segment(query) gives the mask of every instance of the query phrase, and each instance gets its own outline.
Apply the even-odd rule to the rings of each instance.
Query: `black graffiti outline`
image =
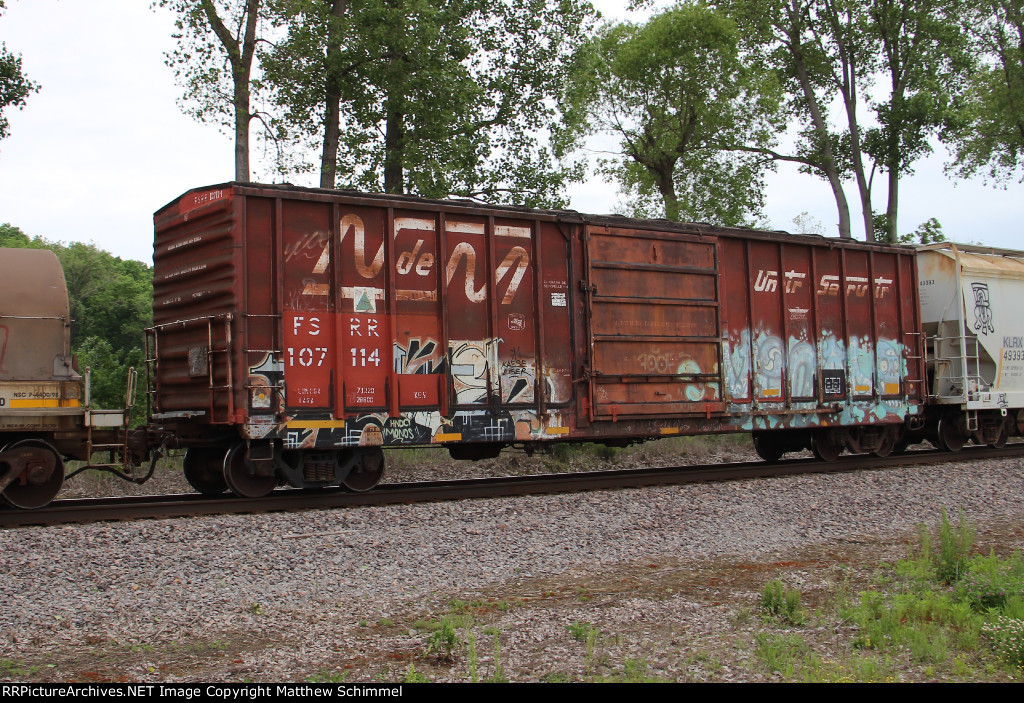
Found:
[[[984,335],[994,332],[993,317],[991,307],[991,303],[988,285],[984,283],[974,282],[971,284],[975,299],[975,307],[974,311],[975,317],[974,330]]]

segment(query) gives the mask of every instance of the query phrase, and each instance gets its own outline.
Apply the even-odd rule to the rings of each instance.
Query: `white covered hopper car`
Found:
[[[1002,445],[1009,435],[1024,431],[1024,252],[945,242],[921,247],[917,258],[923,330],[926,342],[929,398],[927,424],[933,438],[941,446],[956,451],[971,439],[980,444]]]

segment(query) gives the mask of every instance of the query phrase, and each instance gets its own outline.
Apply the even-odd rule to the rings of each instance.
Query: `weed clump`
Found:
[[[910,548],[908,557],[895,565],[895,581],[861,592],[856,603],[839,614],[860,629],[853,646],[863,651],[872,650],[883,656],[905,653],[932,672],[951,661],[957,676],[970,677],[964,652],[983,659],[987,649],[993,660],[1008,665],[1013,676],[1024,664],[1024,555],[1018,553],[1004,559],[991,552],[987,555],[974,554],[975,528],[961,514],[955,526],[943,507],[937,527],[938,544],[932,545],[932,532],[923,524],[918,527],[918,545]]]
[[[965,521],[962,510],[959,515],[959,524],[955,530],[949,520],[945,507],[941,508],[941,521],[939,527],[939,560],[937,566],[937,574],[943,583],[949,584],[955,582],[966,571],[975,540],[975,531],[972,525]]]
[[[440,626],[428,635],[426,643],[426,655],[432,655],[449,662],[454,659],[454,653],[464,644],[457,634],[452,619],[447,617],[442,619]]]
[[[768,617],[793,624],[798,626],[803,624],[805,620],[805,614],[801,607],[801,594],[799,590],[786,588],[781,580],[773,579],[766,584],[762,593],[760,605],[764,614]]]

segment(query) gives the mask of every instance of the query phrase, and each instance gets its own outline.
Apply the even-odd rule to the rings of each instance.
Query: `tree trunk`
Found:
[[[793,51],[793,57],[797,72],[798,78],[813,125],[821,140],[821,148],[824,159],[820,166],[826,177],[833,192],[837,207],[839,220],[838,229],[840,238],[852,238],[849,207],[842,184],[836,159],[829,137],[827,125],[813,88],[802,56],[799,51]]]
[[[246,8],[243,14],[246,22],[243,37],[239,42],[224,24],[211,0],[200,0],[200,7],[227,54],[232,69],[235,140],[235,181],[248,182],[250,178],[249,151],[249,127],[252,116],[250,109],[250,77],[256,42],[256,30],[259,20],[260,0],[246,0]]]
[[[863,155],[861,149],[860,129],[856,114],[856,91],[844,89],[843,93],[851,142],[851,155],[855,177],[859,192],[865,231],[865,241],[874,241],[874,224],[870,188],[865,173]]]
[[[325,129],[322,150],[320,184],[320,188],[334,189],[336,185],[337,167],[337,158],[340,136],[340,98],[337,90],[328,87],[326,94],[326,103],[324,123]]]
[[[388,100],[386,120],[384,167],[384,190],[388,193],[401,194],[405,193],[404,182],[404,162],[403,155],[405,128],[404,121],[405,116],[401,107],[400,98],[396,100],[389,96]]]
[[[659,169],[656,173],[656,178],[659,191],[663,198],[665,210],[665,218],[671,221],[679,221],[680,214],[678,198],[672,178],[673,168],[669,167],[667,170]]]
[[[886,215],[886,223],[887,227],[886,240],[891,243],[896,243],[900,240],[897,231],[898,201],[899,175],[897,163],[891,165],[888,175],[888,199]]]
[[[857,98],[858,62],[854,45],[845,42],[848,38],[843,26],[843,18],[839,16],[841,11],[831,6],[826,17],[838,49],[841,75],[833,77],[843,99],[850,139],[851,160],[860,198],[866,241],[874,241],[874,227],[870,188],[865,174],[860,129],[857,117]],[[853,23],[853,19],[847,10],[847,30]]]
[[[340,138],[340,107],[341,93],[339,68],[336,64],[339,51],[338,23],[347,9],[347,0],[333,0],[328,21],[325,73],[326,81],[325,100],[324,135],[321,164],[320,188],[336,188],[337,166],[337,157]]]
[[[885,241],[895,243],[899,241],[898,228],[898,196],[901,161],[900,142],[898,135],[897,124],[902,125],[902,117],[905,111],[903,83],[893,75],[892,80],[892,109],[890,113],[889,133],[886,145],[886,160],[888,195],[886,214],[886,226]],[[892,121],[899,119],[898,123]]]
[[[240,80],[236,78],[234,87],[235,137],[235,181],[249,182],[250,178],[249,149],[249,128],[251,117],[249,112],[250,94],[247,74],[246,77]]]
[[[805,104],[810,114],[813,128],[820,138],[823,160],[818,166],[826,176],[836,202],[839,220],[838,231],[841,238],[852,238],[849,206],[841,180],[837,160],[830,141],[828,127],[821,106],[815,93],[801,47],[802,37],[805,30],[803,7],[793,1],[787,8],[788,26],[782,28],[785,34],[785,42],[792,58]]]

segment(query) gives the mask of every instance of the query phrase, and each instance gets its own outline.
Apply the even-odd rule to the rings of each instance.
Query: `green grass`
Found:
[[[723,435],[679,436],[658,439],[623,447],[617,447],[594,443],[557,443],[549,446],[546,464],[551,471],[564,470],[574,463],[600,464],[616,460],[624,460],[648,462],[670,459],[677,456],[712,453],[723,451],[745,450],[749,448],[749,436],[742,434],[727,434]]]
[[[602,676],[595,679],[597,682],[606,683],[661,683],[670,681],[661,677],[652,676],[649,672],[649,664],[645,658],[631,658],[624,661],[622,667],[622,673],[609,676]]]
[[[563,672],[556,672],[558,671],[545,674],[540,678],[540,683],[571,683],[572,681],[571,677],[567,674]]]
[[[801,606],[801,595],[799,590],[787,588],[779,579],[769,581],[765,586],[761,598],[761,609],[767,617],[775,619],[795,625],[802,625],[805,619],[805,614]]]
[[[491,636],[493,639],[493,648],[494,670],[491,675],[482,680],[486,683],[508,683],[509,681],[504,672],[501,661],[500,631],[493,627],[488,627],[484,629],[484,634]]]
[[[40,666],[30,666],[23,663],[8,659],[0,658],[0,677],[8,677],[31,676],[40,670]]]
[[[344,683],[348,675],[348,672],[324,670],[306,679],[306,681],[310,683]]]
[[[410,663],[401,680],[404,683],[430,683],[430,679],[422,673],[417,671],[414,664]]]
[[[463,643],[456,631],[455,622],[447,616],[440,623],[439,627],[430,632],[426,640],[426,654],[435,656],[446,661],[451,661],[456,651],[462,647]]]
[[[799,594],[792,596],[779,580],[767,583],[761,601],[766,627],[831,622],[856,628],[848,646],[826,661],[813,650],[812,642],[801,632],[765,630],[755,634],[753,649],[767,671],[783,679],[822,682],[875,682],[901,680],[1024,680],[1024,555],[1019,552],[1005,557],[974,552],[974,528],[961,516],[954,525],[943,510],[935,529],[919,526],[917,544],[911,546],[907,557],[892,565],[882,564],[869,586],[855,595],[840,587],[832,603],[820,610],[792,617],[799,609]]]
[[[974,528],[962,515],[952,520],[943,510],[931,526],[921,525],[903,560],[879,564],[870,578],[859,577],[857,568],[839,565],[837,575],[825,592],[808,598],[779,578],[768,580],[757,598],[737,610],[731,619],[733,630],[720,651],[694,652],[682,641],[679,646],[680,661],[665,661],[666,669],[685,679],[718,679],[727,665],[732,674],[794,682],[1005,681],[1024,680],[1024,553],[977,549]],[[504,681],[509,678],[502,662],[511,652],[502,650],[523,639],[500,635],[498,613],[512,607],[529,609],[529,600],[450,598],[433,618],[414,621],[410,627],[420,632],[422,648],[414,660],[427,671],[419,672],[412,665],[395,673],[407,681],[427,680],[425,674],[474,682]],[[652,650],[628,632],[616,635],[582,619],[565,624],[578,670],[563,670],[556,664],[540,677],[540,681],[643,682],[663,680],[652,675],[648,657],[657,657],[659,664],[672,653]],[[593,594],[585,587],[565,588],[563,594],[587,607]],[[624,641],[631,643],[628,655],[620,648]],[[400,619],[399,630],[409,629],[406,619]],[[554,596],[554,591],[542,591],[544,598]]]
[[[385,466],[389,469],[412,469],[426,465],[431,465],[435,466],[446,465],[451,462],[448,452],[442,447],[412,448],[408,449],[384,448]]]
[[[779,634],[767,632],[758,632],[755,637],[755,652],[769,673],[779,672],[784,678],[792,679],[799,664],[808,663],[813,666],[815,659],[807,660],[811,653],[809,646],[800,634]]]
[[[600,630],[590,623],[577,621],[566,627],[573,638],[580,642],[585,642],[589,639],[595,638],[599,634]]]

